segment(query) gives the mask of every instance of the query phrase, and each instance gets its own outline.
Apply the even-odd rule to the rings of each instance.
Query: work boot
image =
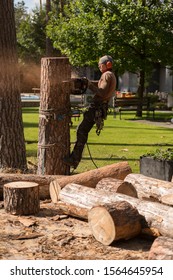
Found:
[[[77,163],[72,157],[65,157],[63,160],[64,164],[74,168],[75,169],[76,169],[78,165],[78,161]]]

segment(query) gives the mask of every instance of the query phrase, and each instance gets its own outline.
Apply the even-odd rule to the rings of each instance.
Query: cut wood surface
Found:
[[[38,183],[39,187],[39,191],[40,199],[50,199],[49,186],[51,182],[52,181],[58,178],[62,178],[64,176],[62,175],[45,175],[29,174],[24,174],[16,173],[12,174],[8,173],[0,173],[0,199],[3,199],[3,188],[4,184],[5,184],[18,181],[25,181]]]
[[[31,182],[27,182],[21,181],[23,182],[18,181],[20,182],[15,182],[9,183],[4,185],[3,191],[4,197],[4,207],[5,211],[15,215],[27,215],[36,214],[38,213],[40,208],[39,191],[39,187],[37,183]]]
[[[148,228],[149,230],[145,230],[146,234],[150,234],[156,236],[162,235],[164,236],[173,237],[173,225],[172,221],[173,213],[173,208],[169,206],[156,202],[147,201],[125,195],[123,194],[107,192],[90,188],[77,184],[72,183],[67,185],[60,191],[59,196],[59,200],[67,204],[68,205],[72,205],[78,208],[78,212],[80,212],[79,209],[86,209],[86,211],[90,210],[93,206],[97,206],[102,205],[108,203],[113,203],[119,201],[125,201],[129,202],[132,206],[137,208],[138,211],[142,218],[141,222],[142,224],[142,228],[144,229]]]
[[[141,199],[147,199],[149,200],[161,202],[169,205],[173,205],[173,182],[169,182],[153,178],[141,174],[137,174],[131,173],[133,174],[128,174],[124,180],[124,181],[132,184],[135,188],[137,192],[137,197]]]
[[[137,197],[137,193],[136,190],[132,184],[128,182],[124,182],[123,180],[112,178],[104,178],[98,182],[96,186],[96,189],[101,190],[114,192],[121,193],[134,197]]]
[[[156,238],[151,247],[149,253],[148,259],[151,260],[173,260],[173,239],[167,237],[161,236],[157,238]]]
[[[98,168],[93,170],[87,171],[82,173],[69,176],[66,176],[60,179],[57,179],[50,183],[50,196],[52,200],[55,204],[58,200],[58,196],[60,189],[70,183],[74,183],[84,185],[91,188],[95,188],[97,183],[103,178],[110,177],[123,180],[128,174],[132,172],[132,171],[128,163],[129,162],[119,162],[121,163],[117,163]]]
[[[140,216],[137,210],[129,203],[125,201],[119,201],[111,204],[107,204],[100,206],[95,206],[89,210],[88,215],[88,222],[94,236],[98,241],[105,245],[110,245],[113,241],[121,239],[129,239],[136,236],[140,233],[141,229]]]

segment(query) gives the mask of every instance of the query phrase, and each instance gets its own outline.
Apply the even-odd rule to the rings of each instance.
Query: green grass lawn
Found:
[[[123,112],[121,121],[118,115],[115,119],[112,115],[108,115],[104,128],[99,137],[95,132],[95,126],[90,132],[88,140],[88,146],[85,147],[82,160],[75,172],[80,173],[95,168],[94,162],[98,168],[99,167],[121,161],[127,161],[131,167],[133,172],[138,173],[139,171],[139,159],[141,155],[153,151],[160,147],[166,149],[173,146],[172,135],[172,128],[166,128],[153,125],[136,122],[135,112],[129,113]],[[35,163],[37,162],[37,152],[38,130],[38,108],[23,108],[23,112],[24,130],[26,143],[27,159]],[[73,127],[70,128],[71,134],[71,147],[72,149],[76,136],[76,128],[82,118],[81,116],[80,120],[73,120]],[[173,117],[173,113],[160,113],[156,112],[155,120],[159,121],[162,120],[169,120]],[[91,153],[94,164],[92,161],[89,154]],[[145,119],[145,114],[143,118]]]

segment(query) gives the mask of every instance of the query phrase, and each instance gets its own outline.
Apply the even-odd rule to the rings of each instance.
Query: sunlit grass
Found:
[[[104,129],[101,132],[100,136],[96,136],[95,127],[90,131],[88,139],[88,145],[85,147],[82,160],[75,172],[83,172],[95,168],[95,166],[100,167],[117,162],[124,161],[128,161],[131,167],[133,172],[139,173],[139,159],[141,155],[156,150],[156,148],[161,147],[166,149],[169,147],[173,147],[172,136],[172,129],[156,126],[151,124],[147,124],[135,121],[134,112],[127,114],[123,113],[121,121],[118,115],[115,119],[113,115],[109,115],[105,123]],[[23,113],[24,129],[26,144],[27,156],[28,160],[36,162],[37,152],[38,130],[38,109],[32,108],[24,108]],[[71,129],[71,150],[76,138],[76,127],[82,119],[82,117],[78,120],[73,120],[73,125]],[[173,114],[164,114],[156,113],[156,120],[170,120],[173,116]],[[90,152],[93,160],[91,161]]]

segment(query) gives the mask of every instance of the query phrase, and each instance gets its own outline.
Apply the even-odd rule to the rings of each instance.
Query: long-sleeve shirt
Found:
[[[90,83],[89,85],[89,89],[95,94],[93,98],[93,101],[96,102],[102,102],[109,101],[112,96],[112,95],[115,91],[116,87],[116,78],[113,72],[111,71],[107,71],[102,74],[100,79],[98,83],[98,87]]]

